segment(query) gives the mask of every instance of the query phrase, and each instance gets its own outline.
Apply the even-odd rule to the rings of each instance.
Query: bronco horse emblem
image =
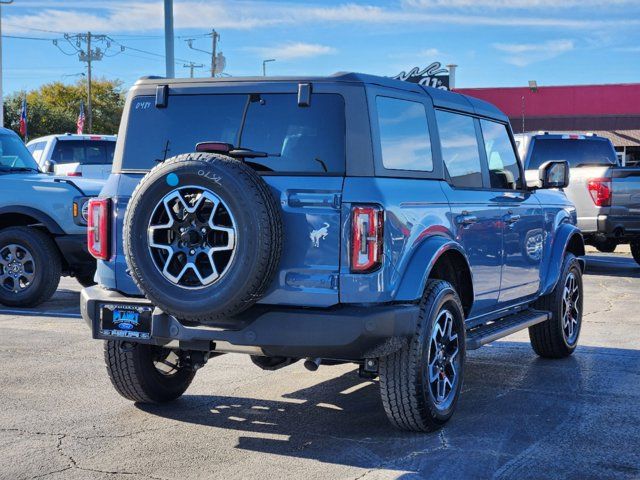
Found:
[[[319,244],[321,239],[325,239],[328,235],[328,229],[330,225],[324,221],[323,227],[316,230],[313,230],[310,234],[310,238],[312,241],[314,247],[319,248]]]

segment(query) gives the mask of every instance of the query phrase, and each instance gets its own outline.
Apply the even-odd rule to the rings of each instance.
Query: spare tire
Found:
[[[182,154],[167,160],[150,171],[134,190],[125,215],[123,237],[126,260],[135,283],[150,301],[165,312],[183,320],[208,324],[225,324],[224,320],[245,310],[261,298],[272,281],[280,260],[283,239],[280,209],[268,186],[254,170],[243,162],[223,155],[206,153]]]

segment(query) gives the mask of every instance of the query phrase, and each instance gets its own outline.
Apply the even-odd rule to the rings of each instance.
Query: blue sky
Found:
[[[261,75],[262,59],[277,58],[268,67],[269,74],[326,74],[348,70],[392,76],[401,70],[438,61],[458,64],[457,83],[458,87],[522,86],[532,79],[543,85],[640,82],[640,0],[446,0],[350,1],[329,0],[314,2],[290,1],[175,0],[177,76],[188,76],[182,60],[208,64],[207,55],[189,49],[184,39],[197,36],[193,46],[207,50],[211,40],[201,36],[214,28],[221,34],[220,48],[227,58],[226,72],[233,75]],[[90,32],[109,35],[114,41],[107,53],[113,55],[95,64],[94,75],[122,79],[127,86],[143,75],[164,74],[162,0],[15,0],[14,4],[2,7],[3,35],[34,37],[42,40],[29,40],[5,37],[3,41],[5,93],[33,88],[43,83],[59,80],[73,82],[84,68],[75,55],[65,55],[50,40],[62,37],[62,33]],[[71,46],[59,39],[59,45],[67,54],[72,52]],[[203,68],[196,75],[206,75]],[[120,45],[128,47],[120,53]]]

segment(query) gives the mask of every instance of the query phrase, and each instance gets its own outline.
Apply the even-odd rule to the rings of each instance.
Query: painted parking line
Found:
[[[24,316],[47,317],[76,318],[82,318],[79,313],[52,312],[46,311],[29,310],[15,309],[16,310],[8,309],[0,309],[0,315],[19,315]]]

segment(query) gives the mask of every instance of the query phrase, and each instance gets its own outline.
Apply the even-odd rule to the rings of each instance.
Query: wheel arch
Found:
[[[36,226],[41,225],[50,233],[56,235],[62,235],[64,232],[57,222],[44,212],[30,207],[19,206],[0,207],[0,229],[12,226]]]
[[[428,279],[438,279],[447,281],[453,285],[461,299],[465,315],[469,315],[474,299],[473,278],[467,257],[462,246],[453,240],[445,237],[436,236],[428,239],[418,248],[412,257],[406,269],[395,297],[395,301],[415,301],[421,298],[427,283]]]
[[[542,287],[540,295],[547,295],[554,289],[561,275],[563,260],[566,254],[571,253],[577,257],[579,261],[581,269],[584,273],[585,267],[585,262],[584,258],[585,252],[585,245],[583,237],[580,231],[576,226],[569,224],[564,224],[557,230],[550,257],[546,263],[544,272],[542,276]]]

